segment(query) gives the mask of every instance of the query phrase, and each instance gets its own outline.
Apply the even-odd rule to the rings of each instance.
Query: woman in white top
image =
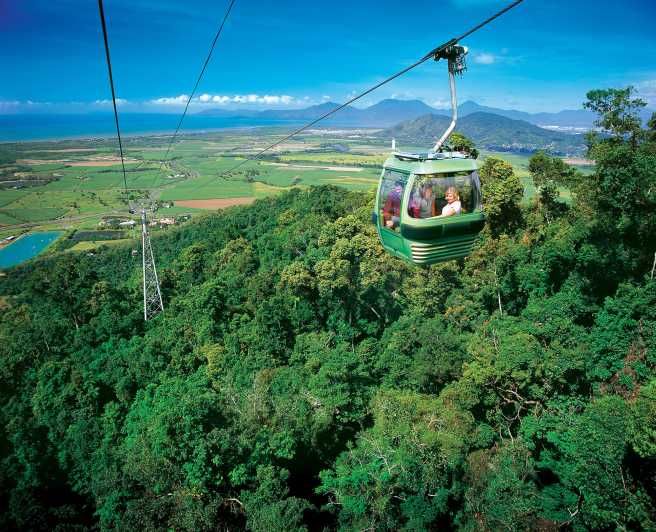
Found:
[[[462,209],[458,191],[455,187],[451,186],[447,190],[445,194],[445,198],[448,203],[443,207],[441,215],[443,217],[455,215],[460,214]]]

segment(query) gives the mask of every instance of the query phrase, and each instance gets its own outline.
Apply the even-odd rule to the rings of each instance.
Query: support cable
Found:
[[[176,130],[169,143],[162,165],[168,161],[169,152],[176,137],[179,131],[186,114],[191,101],[197,89],[207,67],[209,63],[216,44],[222,32],[224,26],[236,0],[231,0],[229,5],[226,11],[212,43],[208,54],[193,89],[188,98],[182,115],[178,123]]]
[[[103,34],[109,77],[115,121],[118,139],[124,183],[125,201],[128,202],[128,193],[126,173],[124,162],[124,156],[118,116],[117,110],[116,99],[111,63],[109,46],[105,18],[103,4],[103,0],[98,0],[99,11]]]
[[[470,29],[458,37],[453,38],[430,51],[420,59],[414,63],[387,78],[335,108],[327,112],[303,126],[295,130],[286,136],[263,149],[254,155],[247,158],[225,172],[222,173],[220,177],[232,172],[248,162],[258,159],[261,155],[332,115],[384,85],[413,69],[431,58],[439,59],[439,55],[447,49],[480,29],[507,12],[522,2],[524,0],[515,0],[504,8]]]

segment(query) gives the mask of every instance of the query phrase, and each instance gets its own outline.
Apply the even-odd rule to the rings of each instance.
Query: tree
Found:
[[[644,101],[632,97],[635,89],[628,87],[624,89],[613,89],[590,91],[585,106],[599,114],[597,124],[611,132],[613,136],[607,139],[597,137],[590,150],[590,156],[596,160],[595,172],[577,189],[577,209],[587,213],[588,223],[592,229],[591,244],[598,246],[600,253],[615,259],[619,278],[629,272],[633,276],[643,275],[651,265],[656,247],[656,189],[653,185],[656,179],[656,143],[650,140],[651,134],[641,131],[638,111],[645,105]],[[605,269],[612,270],[610,263]]]
[[[488,225],[493,235],[497,236],[503,233],[511,233],[519,227],[522,219],[520,204],[523,196],[523,186],[520,180],[513,171],[512,165],[500,159],[493,157],[487,157],[479,172],[481,177],[482,191],[484,199],[484,210],[488,221]]]
[[[541,151],[537,151],[529,160],[528,168],[535,185],[538,191],[538,202],[545,215],[545,219],[549,222],[553,219],[553,217],[563,210],[562,205],[557,201],[560,195],[559,187],[568,187],[572,189],[576,187],[578,183],[578,177],[576,171],[567,165],[562,159],[550,156]]]
[[[447,142],[449,147],[456,151],[459,151],[471,155],[474,159],[478,158],[478,152],[473,141],[461,133],[457,132],[453,132],[449,137]]]
[[[652,461],[656,459],[656,379],[652,379],[647,385],[640,389],[639,394],[632,406],[632,415],[630,424],[629,441],[635,451],[641,458]]]
[[[633,98],[635,91],[634,87],[629,86],[623,89],[600,89],[589,91],[586,95],[587,100],[582,106],[598,114],[599,118],[595,121],[595,125],[613,134],[617,140],[622,140],[628,135],[634,148],[641,131],[641,121],[638,114],[639,110],[648,104],[640,98]]]
[[[303,517],[303,511],[310,507],[309,503],[303,499],[295,497],[288,497],[288,490],[286,482],[289,476],[287,471],[269,466],[260,466],[257,471],[257,488],[252,491],[242,492],[241,497],[246,512],[248,529],[258,532],[282,532],[308,530],[302,525]]]
[[[649,142],[656,143],[656,112],[654,112],[649,120],[647,124],[648,127],[647,138]]]
[[[473,428],[471,415],[433,397],[414,393],[390,391],[379,393],[372,402],[374,425],[371,429],[361,432],[356,444],[338,458],[333,469],[322,472],[319,492],[328,495],[332,504],[340,508],[339,519],[343,529],[408,530],[425,530],[439,518],[447,513],[450,490],[449,477],[457,473],[463,461],[467,443],[466,434]]]
[[[538,493],[535,485],[532,481],[536,474],[530,451],[520,440],[487,450],[476,451],[468,456],[465,477],[468,488],[464,495],[465,504],[460,524],[461,528],[472,531],[483,530],[502,530],[513,531],[538,529],[539,505]]]

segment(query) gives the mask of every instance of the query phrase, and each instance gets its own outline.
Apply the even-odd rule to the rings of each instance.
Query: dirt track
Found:
[[[114,166],[120,164],[120,158],[115,160],[107,161],[84,161],[66,162],[65,165],[73,167],[103,167]],[[125,159],[125,162],[134,162],[134,160]]]
[[[237,205],[246,205],[255,201],[255,197],[236,197],[238,198],[215,199],[193,200],[175,200],[174,205],[192,208],[209,209],[221,209]]]

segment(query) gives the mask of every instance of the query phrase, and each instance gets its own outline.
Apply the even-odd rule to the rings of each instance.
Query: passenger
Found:
[[[391,229],[397,229],[400,223],[400,217],[401,203],[403,191],[403,184],[401,181],[397,181],[387,197],[383,210],[383,218],[385,222],[385,226]]]
[[[408,207],[408,212],[412,218],[420,218],[420,205],[422,197],[422,191],[415,189],[410,199]]]
[[[459,194],[456,188],[451,185],[447,190],[445,194],[445,198],[447,203],[442,210],[441,217],[450,216],[460,214],[462,209]]]
[[[431,184],[426,184],[423,189],[423,193],[419,205],[419,218],[428,218],[436,216],[435,198]]]

